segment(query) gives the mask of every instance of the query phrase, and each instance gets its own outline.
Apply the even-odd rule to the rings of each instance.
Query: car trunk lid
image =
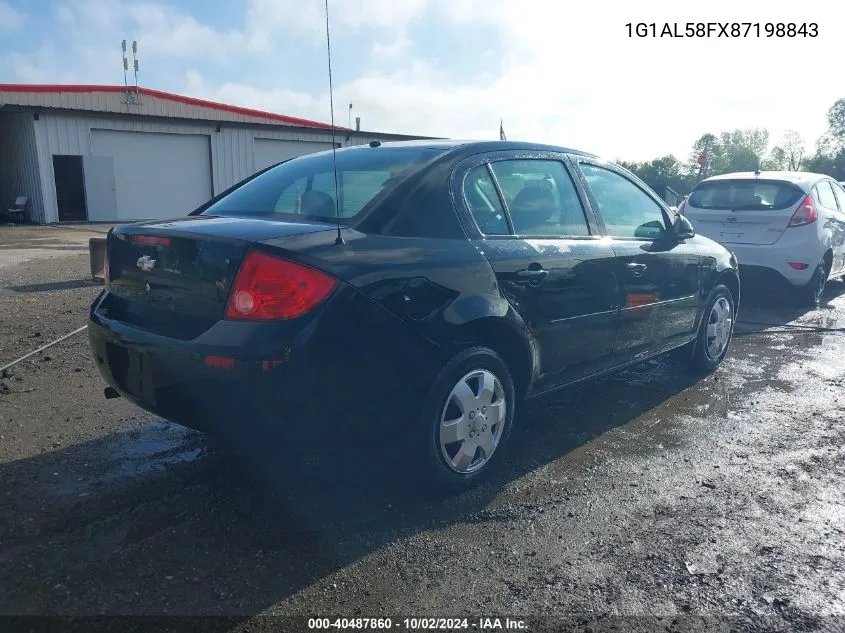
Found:
[[[702,183],[690,195],[685,204],[684,213],[693,223],[698,233],[725,244],[774,244],[787,229],[790,219],[806,194],[798,187],[789,182],[757,179],[737,179],[733,180],[719,180]]]
[[[269,239],[334,230],[330,224],[315,222],[304,223],[228,217],[197,216],[178,220],[117,227],[111,232],[108,240],[109,308],[112,317],[170,336],[183,339],[195,337],[223,317],[232,284],[247,250],[253,245]]]

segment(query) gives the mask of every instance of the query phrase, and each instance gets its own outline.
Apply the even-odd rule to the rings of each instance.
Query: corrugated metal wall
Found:
[[[218,133],[216,125],[177,121],[169,122],[152,119],[126,118],[74,115],[53,112],[41,113],[34,125],[40,172],[44,212],[39,221],[50,223],[59,221],[52,155],[92,155],[91,129],[102,129],[147,132],[209,135],[211,146],[212,181],[214,195],[221,192],[254,173],[254,138],[325,142],[331,139],[330,132],[301,128],[274,129],[267,127],[228,127],[223,125]],[[366,144],[371,138],[359,134],[339,132],[336,141],[344,145]]]
[[[45,222],[44,207],[39,173],[33,115],[27,112],[0,111],[0,202],[4,210],[11,207],[17,197],[22,195],[29,197],[27,214],[30,221],[41,223]]]

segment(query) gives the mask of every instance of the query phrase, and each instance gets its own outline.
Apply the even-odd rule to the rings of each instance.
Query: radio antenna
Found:
[[[335,245],[343,245],[344,243],[341,230],[339,190],[336,155],[336,135],[334,118],[331,55],[328,0],[325,0],[326,31],[328,66],[329,91],[331,123],[332,145],[332,154],[334,177],[335,199],[337,234]]]

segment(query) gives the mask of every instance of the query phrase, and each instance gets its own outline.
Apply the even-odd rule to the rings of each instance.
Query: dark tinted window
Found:
[[[337,196],[336,192],[333,157],[331,152],[297,158],[277,166],[240,187],[202,212],[209,215],[268,216],[304,216],[311,219],[334,218],[338,210],[342,221],[348,222],[375,200],[390,191],[399,182],[443,151],[429,148],[387,147],[371,148],[367,147],[337,152]]]
[[[788,183],[772,181],[752,180],[723,180],[704,183],[698,186],[690,195],[688,202],[690,206],[702,209],[725,210],[777,210],[789,208],[798,202],[803,194],[798,188]]]
[[[659,239],[665,232],[665,222],[661,206],[634,183],[618,173],[605,168],[582,163],[581,168],[598,206],[598,210],[603,218],[608,234],[617,237],[629,237],[645,239]]]
[[[818,200],[821,205],[826,208],[836,210],[837,206],[836,198],[830,183],[827,181],[822,181],[816,185]]]
[[[515,234],[530,236],[590,236],[589,228],[573,182],[563,164],[559,161],[530,159],[498,161],[491,164],[507,202]]]
[[[481,232],[486,235],[506,235],[510,233],[501,202],[487,168],[486,163],[473,169],[468,173],[464,181],[463,192],[466,203],[474,218]]]

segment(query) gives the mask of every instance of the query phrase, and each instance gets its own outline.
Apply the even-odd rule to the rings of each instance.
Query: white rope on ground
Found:
[[[78,333],[86,329],[87,329],[87,324],[51,342],[46,344],[39,348],[7,364],[0,367],[0,375],[5,370],[34,355]]]

